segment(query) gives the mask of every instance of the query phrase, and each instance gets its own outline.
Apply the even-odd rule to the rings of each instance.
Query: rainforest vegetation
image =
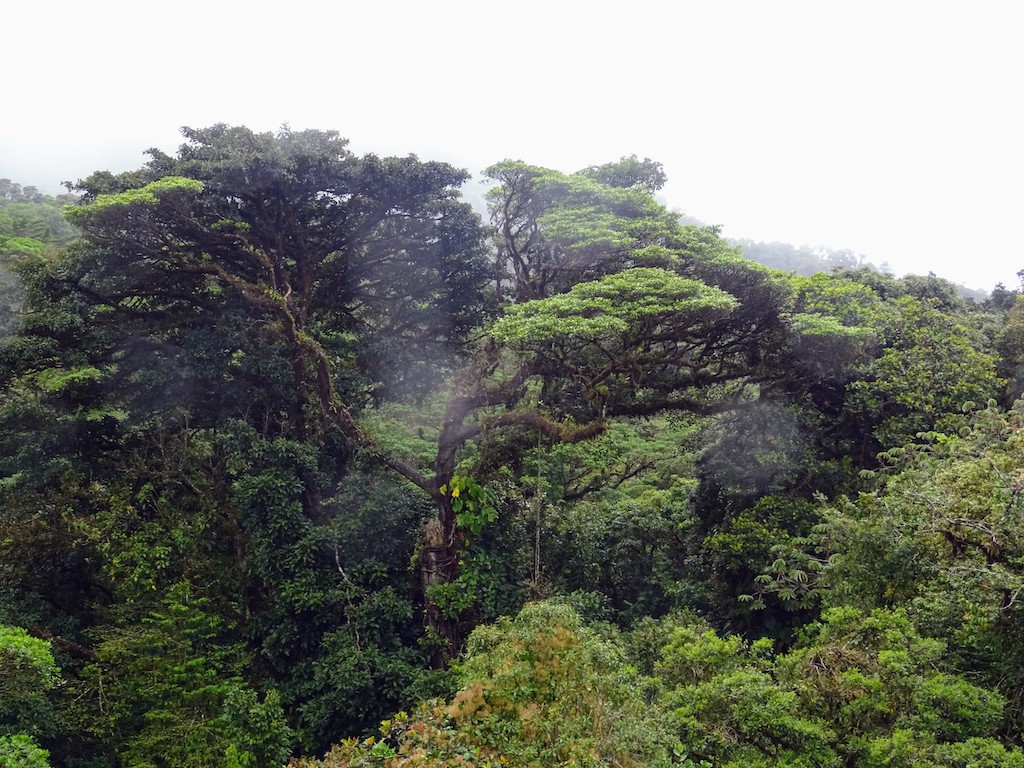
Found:
[[[632,157],[567,173],[507,159],[487,169],[487,212],[473,210],[459,195],[468,173],[441,162],[354,154],[336,132],[282,130],[275,135],[222,125],[187,130],[175,156],[154,149],[138,171],[89,175],[58,198],[0,180],[0,766],[35,768],[297,768],[503,766],[806,768],[1024,767],[1024,404],[1024,306],[1020,286],[1000,286],[976,301],[934,275],[897,278],[842,252],[824,272],[755,263],[711,227],[689,224],[655,200],[666,176],[658,162]]]

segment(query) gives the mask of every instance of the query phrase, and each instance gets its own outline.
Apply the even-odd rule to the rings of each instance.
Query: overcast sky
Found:
[[[670,178],[664,193],[671,206],[722,228],[725,236],[852,249],[899,272],[933,272],[973,287],[990,289],[998,280],[1015,287],[1024,259],[1020,230],[1024,199],[1024,4],[1016,2],[669,2],[468,1],[454,2],[288,0],[277,5],[219,0],[54,1],[10,0],[3,13],[5,70],[0,133],[0,176],[59,193],[59,182],[102,169],[118,171],[140,166],[149,145],[172,151],[180,144],[179,127],[226,122],[261,130],[331,128],[350,138],[353,150],[450,160],[475,173],[501,159],[514,158],[567,171],[633,154],[662,161]]]

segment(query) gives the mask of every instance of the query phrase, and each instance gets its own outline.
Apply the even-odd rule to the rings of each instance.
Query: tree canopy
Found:
[[[1000,287],[979,304],[934,275],[896,279],[847,254],[831,254],[836,271],[799,276],[750,261],[713,228],[689,222],[653,197],[667,179],[659,162],[631,156],[571,173],[507,159],[488,168],[487,211],[475,211],[459,196],[467,171],[415,157],[358,156],[335,131],[185,128],[183,146],[126,173],[95,172],[58,199],[0,179],[0,763],[43,768],[346,766],[941,766],[1021,766],[1020,471],[1021,292]]]

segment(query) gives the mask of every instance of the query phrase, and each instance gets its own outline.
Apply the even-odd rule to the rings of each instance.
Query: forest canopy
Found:
[[[58,199],[0,180],[0,765],[86,768],[327,766],[1024,766],[1020,732],[1024,701],[1021,405],[1024,341],[1020,289],[1001,286],[977,302],[934,275],[897,278],[851,259],[809,275],[752,262],[711,227],[689,223],[653,198],[667,178],[658,162],[633,156],[569,173],[508,159],[490,167],[484,216],[460,197],[468,172],[415,157],[357,156],[336,131],[255,132],[243,127],[186,128],[176,155],[153,150],[137,171],[91,174]]]

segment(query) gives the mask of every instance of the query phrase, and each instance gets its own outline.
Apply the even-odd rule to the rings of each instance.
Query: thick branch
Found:
[[[595,438],[607,430],[607,423],[602,418],[582,425],[570,425],[562,424],[552,420],[536,409],[510,411],[496,418],[488,424],[488,428],[497,428],[505,426],[520,426],[537,431],[563,443],[575,443]]]

